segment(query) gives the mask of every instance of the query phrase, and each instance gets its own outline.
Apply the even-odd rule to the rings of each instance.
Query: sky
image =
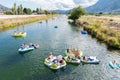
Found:
[[[68,10],[78,6],[87,7],[92,5],[96,3],[98,0],[0,0],[0,4],[1,4],[7,7],[12,8],[13,4],[16,3],[18,5],[22,4],[24,8],[25,7],[33,9],[40,8],[50,10],[58,10],[56,9],[63,10]]]

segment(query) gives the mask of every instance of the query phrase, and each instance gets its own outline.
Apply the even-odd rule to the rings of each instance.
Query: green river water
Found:
[[[53,19],[45,20],[41,23],[37,22],[25,25],[18,28],[16,28],[5,31],[0,32],[0,80],[120,80],[120,71],[117,71],[112,69],[108,66],[109,61],[116,60],[120,63],[120,51],[110,50],[107,49],[106,45],[102,44],[100,44],[97,40],[93,38],[89,35],[82,35],[79,31],[83,29],[78,27],[77,27],[68,23],[68,21],[67,16],[63,15],[61,16],[56,17]],[[93,64],[82,64],[82,63],[78,65],[71,64],[67,64],[66,68],[64,69],[60,69],[56,71],[54,71],[45,66],[43,62],[45,57],[50,53],[48,52],[53,52],[54,55],[64,55],[65,51],[65,50],[70,47],[79,48],[82,52],[83,50],[83,55],[92,56],[96,56],[100,60],[100,64],[95,65]],[[19,54],[18,51],[19,46],[23,43],[28,43],[28,45],[31,41],[33,43],[37,43],[41,46],[39,48],[27,53],[23,54]],[[26,32],[27,32],[27,36],[24,38],[15,38],[10,35],[16,30],[23,31],[23,27]],[[58,28],[54,28],[57,24]]]

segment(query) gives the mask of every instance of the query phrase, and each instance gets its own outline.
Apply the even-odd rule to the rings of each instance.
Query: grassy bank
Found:
[[[45,20],[53,17],[54,16],[58,16],[56,15],[49,15],[45,16],[47,15],[40,16],[36,15],[36,16],[22,17],[6,18],[4,19],[5,18],[1,19],[0,20],[0,31],[6,30],[11,28],[15,28],[14,27],[26,24],[34,22],[41,20]]]
[[[94,37],[98,40],[107,44],[108,46],[108,47],[116,49],[120,49],[120,27],[119,27],[120,25],[119,20],[113,17],[108,17],[110,18],[106,17],[101,16],[103,17],[89,16],[84,16],[78,19],[80,20],[76,21],[77,23],[78,24],[84,27],[84,29],[88,31],[88,33],[92,35],[92,37]]]

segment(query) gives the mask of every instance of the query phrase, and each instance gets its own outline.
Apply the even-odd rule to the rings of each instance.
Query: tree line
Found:
[[[16,3],[14,3],[12,9],[8,11],[5,12],[5,14],[10,15],[25,15],[38,14],[47,14],[45,15],[50,14],[56,14],[56,12],[52,12],[48,10],[43,10],[40,8],[36,8],[36,10],[32,10],[29,8],[25,8],[21,5],[23,4],[21,4],[17,6]]]

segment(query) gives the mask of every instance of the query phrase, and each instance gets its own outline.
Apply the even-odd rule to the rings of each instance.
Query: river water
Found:
[[[89,35],[82,35],[80,32],[82,29],[68,23],[68,21],[67,16],[63,15],[61,16],[56,17],[53,19],[45,20],[41,23],[37,22],[25,25],[18,28],[11,29],[6,31],[0,32],[0,80],[120,80],[120,71],[115,70],[111,69],[108,65],[109,61],[115,60],[120,63],[120,51],[110,50],[107,49],[106,45],[100,43]],[[60,69],[56,71],[54,71],[45,66],[43,62],[45,57],[50,53],[48,52],[53,52],[54,55],[64,55],[65,51],[65,50],[70,47],[78,48],[83,51],[83,55],[92,56],[96,56],[100,60],[100,64],[95,65],[93,64],[82,64],[82,63],[78,65],[71,64],[67,64],[66,68],[64,69]],[[19,46],[23,43],[28,43],[28,45],[31,41],[33,43],[37,43],[41,46],[39,48],[27,53],[23,54],[19,54],[18,51]],[[14,38],[10,35],[16,30],[23,31],[24,29],[27,33],[27,36],[24,38]],[[57,24],[58,28],[54,28]]]

